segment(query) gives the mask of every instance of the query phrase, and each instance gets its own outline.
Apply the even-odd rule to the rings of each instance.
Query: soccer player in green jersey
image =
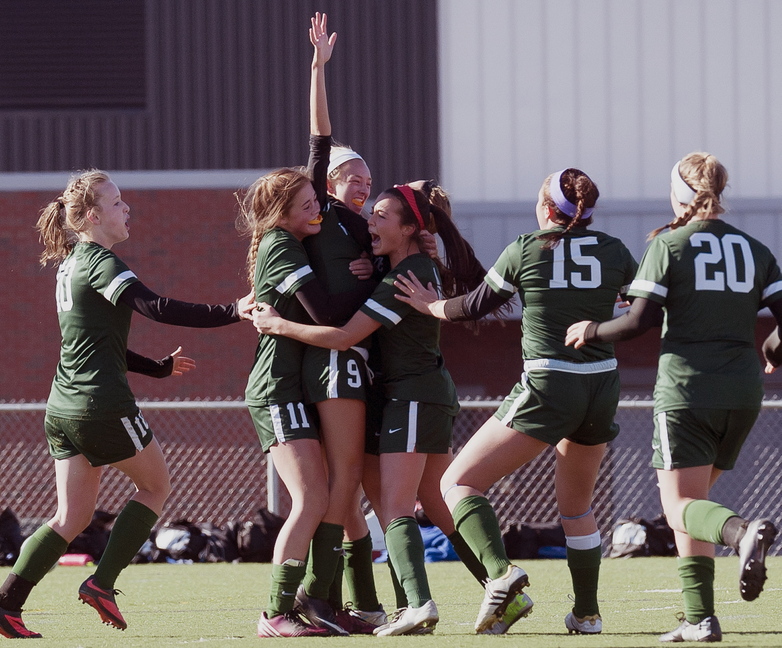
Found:
[[[433,220],[444,244],[451,285],[447,286],[448,292],[475,285],[483,273],[471,249],[447,216],[429,203],[423,195],[407,186],[398,186],[381,193],[368,223],[374,254],[388,256],[392,270],[355,315],[343,327],[310,326],[291,320],[268,304],[260,303],[254,316],[256,327],[264,336],[274,339],[283,336],[308,344],[327,348],[346,349],[376,331],[379,335],[386,400],[380,438],[381,520],[390,557],[407,597],[407,606],[374,632],[381,636],[431,631],[440,619],[426,577],[422,540],[414,515],[416,495],[419,489],[436,489],[440,477],[451,460],[451,435],[453,419],[458,410],[455,388],[439,351],[439,323],[418,313],[397,299],[392,277],[409,269],[435,284],[440,285],[437,263],[421,250],[420,231],[429,229]]]
[[[507,247],[485,277],[485,282],[470,294],[443,301],[417,277],[398,276],[396,285],[406,294],[399,298],[425,313],[453,321],[476,319],[498,308],[519,291],[523,304],[522,329],[523,373],[519,382],[497,412],[470,439],[441,479],[442,493],[460,533],[484,563],[490,578],[475,625],[476,632],[506,632],[511,625],[531,611],[533,601],[521,590],[529,584],[528,575],[507,558],[496,516],[484,493],[499,479],[527,463],[551,446],[556,454],[555,484],[558,505],[567,540],[567,555],[575,596],[575,605],[564,621],[569,632],[593,634],[603,630],[596,596],[602,545],[591,504],[595,484],[607,443],[619,433],[613,421],[619,394],[619,380],[612,344],[594,344],[575,353],[562,342],[567,326],[589,313],[610,317],[618,294],[625,293],[637,267],[629,251],[618,239],[588,228],[599,193],[591,179],[579,169],[566,169],[547,177],[540,190],[536,210],[539,230],[521,236]]]
[[[713,156],[706,153],[690,153],[674,166],[671,177],[672,222],[650,233],[650,241],[628,295],[635,298],[629,312],[612,322],[580,321],[569,328],[565,342],[576,347],[633,338],[660,322],[664,313],[661,348],[654,397],[654,430],[652,466],[656,468],[664,513],[675,534],[685,611],[680,627],[659,637],[665,642],[722,640],[721,628],[714,609],[714,543],[734,548],[740,557],[739,586],[741,597],[750,601],[758,597],[766,579],[765,556],[778,531],[769,520],[748,521],[708,498],[711,487],[723,471],[732,469],[741,448],[758,415],[763,394],[760,364],[753,344],[758,309],[768,306],[778,325],[764,346],[769,372],[781,362],[778,328],[782,323],[782,275],[775,258],[766,246],[718,218],[725,211],[719,202],[728,179],[726,168]]]
[[[37,224],[45,249],[40,262],[58,261],[56,303],[62,338],[60,359],[47,404],[45,431],[55,468],[58,505],[54,516],[27,539],[11,573],[0,589],[0,634],[10,638],[41,637],[24,626],[20,612],[32,589],[57,562],[71,541],[88,526],[94,513],[104,465],[112,465],[132,479],[137,491],[116,518],[106,549],[95,572],[79,587],[79,598],[97,610],[103,622],[123,630],[128,626],[116,605],[114,584],[120,572],[129,564],[157,521],[170,491],[169,474],[163,454],[136,403],[125,376],[128,370],[155,376],[178,375],[194,366],[192,360],[180,356],[180,349],[160,363],[128,351],[127,340],[133,310],[156,321],[182,326],[217,327],[237,322],[253,308],[251,295],[231,305],[191,304],[161,297],[147,288],[111,249],[129,237],[129,208],[108,175],[94,169],[72,178],[62,195],[44,209]]]
[[[309,557],[307,574],[297,594],[297,605],[313,625],[340,626],[347,632],[369,634],[387,619],[376,593],[372,563],[372,541],[361,508],[361,486],[365,454],[366,391],[370,388],[367,369],[370,341],[366,340],[345,351],[308,346],[304,351],[303,370],[305,402],[317,408],[321,440],[328,468],[330,503],[316,534],[321,541],[315,543]],[[371,189],[371,173],[359,154],[345,147],[333,147],[325,81],[325,68],[332,55],[337,33],[328,35],[326,14],[316,13],[311,22],[309,37],[314,49],[310,85],[310,155],[308,170],[320,204],[322,219],[320,232],[303,240],[313,272],[329,294],[343,294],[374,287],[371,242],[366,222],[361,212]],[[347,574],[353,603],[345,607],[342,596],[342,570]]]
[[[258,622],[258,636],[297,636],[347,633],[333,620],[333,614],[318,616],[319,628],[305,623],[295,609],[297,591],[305,576],[308,552],[313,563],[313,571],[322,569],[315,562],[330,562],[333,575],[334,553],[341,552],[342,532],[331,533],[333,525],[324,525],[323,520],[329,506],[329,485],[321,457],[322,450],[317,424],[304,395],[304,367],[305,345],[282,337],[261,336],[246,390],[246,398],[263,450],[271,453],[276,467],[292,498],[292,509],[275,544],[269,604]],[[327,284],[315,276],[302,241],[321,230],[322,217],[316,192],[309,177],[301,169],[281,169],[261,177],[244,196],[238,227],[252,238],[248,255],[248,275],[257,300],[272,303],[287,316],[297,321],[327,324],[346,321],[372,290],[373,283],[347,292],[330,293]]]

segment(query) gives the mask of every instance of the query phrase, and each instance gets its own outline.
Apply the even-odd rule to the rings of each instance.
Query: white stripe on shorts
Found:
[[[121,417],[121,421],[127,432],[137,451],[141,452],[144,448],[139,434],[132,424],[129,418],[125,417]]]
[[[672,459],[667,423],[666,412],[660,412],[657,416],[660,441],[663,460],[663,466],[665,470],[672,470]]]
[[[417,424],[418,402],[414,401],[409,401],[408,424],[408,431],[406,452],[410,453],[415,451],[417,440]]]
[[[520,382],[523,387],[523,391],[516,397],[511,407],[504,417],[501,420],[502,424],[508,427],[522,403],[529,397],[529,391],[527,387],[528,381],[526,372],[521,374]]]
[[[331,349],[330,352],[328,374],[327,397],[331,399],[339,398],[338,389],[338,384],[339,370],[338,359],[339,351]]]
[[[284,428],[281,418],[279,405],[270,405],[269,408],[271,419],[275,437],[279,443],[285,443]]]

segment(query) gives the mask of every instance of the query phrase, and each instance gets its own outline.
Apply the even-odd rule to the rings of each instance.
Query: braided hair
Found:
[[[555,174],[549,175],[545,180],[542,187],[542,198],[543,206],[552,210],[554,215],[552,220],[558,224],[566,226],[564,230],[557,230],[547,231],[538,237],[543,243],[542,247],[547,250],[556,247],[561,239],[576,226],[589,226],[592,222],[591,210],[587,215],[587,211],[594,207],[599,197],[599,192],[597,186],[583,171],[573,168],[567,168],[560,173],[559,182],[559,187],[565,199],[575,207],[575,211],[572,216],[565,213],[557,204],[551,195],[550,184]]]
[[[726,212],[720,202],[721,195],[727,185],[728,177],[727,170],[712,154],[701,152],[693,152],[684,157],[678,164],[678,172],[681,178],[695,194],[691,201],[687,203],[682,213],[674,217],[669,223],[650,232],[646,240],[650,240],[668,228],[673,230],[685,225],[698,215],[718,215]]]

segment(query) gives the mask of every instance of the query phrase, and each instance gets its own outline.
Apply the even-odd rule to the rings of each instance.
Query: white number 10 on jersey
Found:
[[[73,308],[72,279],[76,263],[76,258],[66,259],[59,267],[56,277],[56,293],[57,313],[62,312],[69,311]]]

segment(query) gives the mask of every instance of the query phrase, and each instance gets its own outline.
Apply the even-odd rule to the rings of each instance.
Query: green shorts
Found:
[[[269,448],[278,443],[283,443],[303,439],[319,439],[316,415],[307,405],[300,401],[262,406],[248,406],[249,412],[259,438],[263,451],[268,452]]]
[[[367,351],[359,347],[353,347],[344,352],[317,347],[307,346],[303,360],[302,379],[306,402],[310,404],[338,398],[365,400],[368,377],[366,363]]]
[[[376,373],[375,379],[367,388],[366,400],[365,453],[377,456],[380,452],[379,447],[383,418],[383,414],[387,400],[385,395],[383,386]]]
[[[392,399],[385,404],[379,439],[379,454],[404,453],[447,454],[452,445],[452,436],[453,420],[459,409],[458,405],[450,406],[414,401],[404,401]]]
[[[598,445],[613,440],[619,434],[619,427],[614,421],[620,390],[619,376],[615,360],[581,364],[571,363],[554,360],[534,360],[525,362],[521,379],[493,416],[508,427],[554,446],[563,438],[584,445]]]
[[[731,470],[734,466],[741,449],[759,414],[759,408],[736,410],[704,409],[685,409],[656,413],[654,417],[653,455],[652,464],[653,468],[666,470],[711,465],[720,470]]]
[[[95,467],[112,464],[132,457],[146,447],[153,440],[153,434],[138,408],[134,414],[125,417],[101,420],[80,420],[57,417],[47,413],[45,417],[44,426],[50,454],[53,458],[59,460],[82,455]]]

